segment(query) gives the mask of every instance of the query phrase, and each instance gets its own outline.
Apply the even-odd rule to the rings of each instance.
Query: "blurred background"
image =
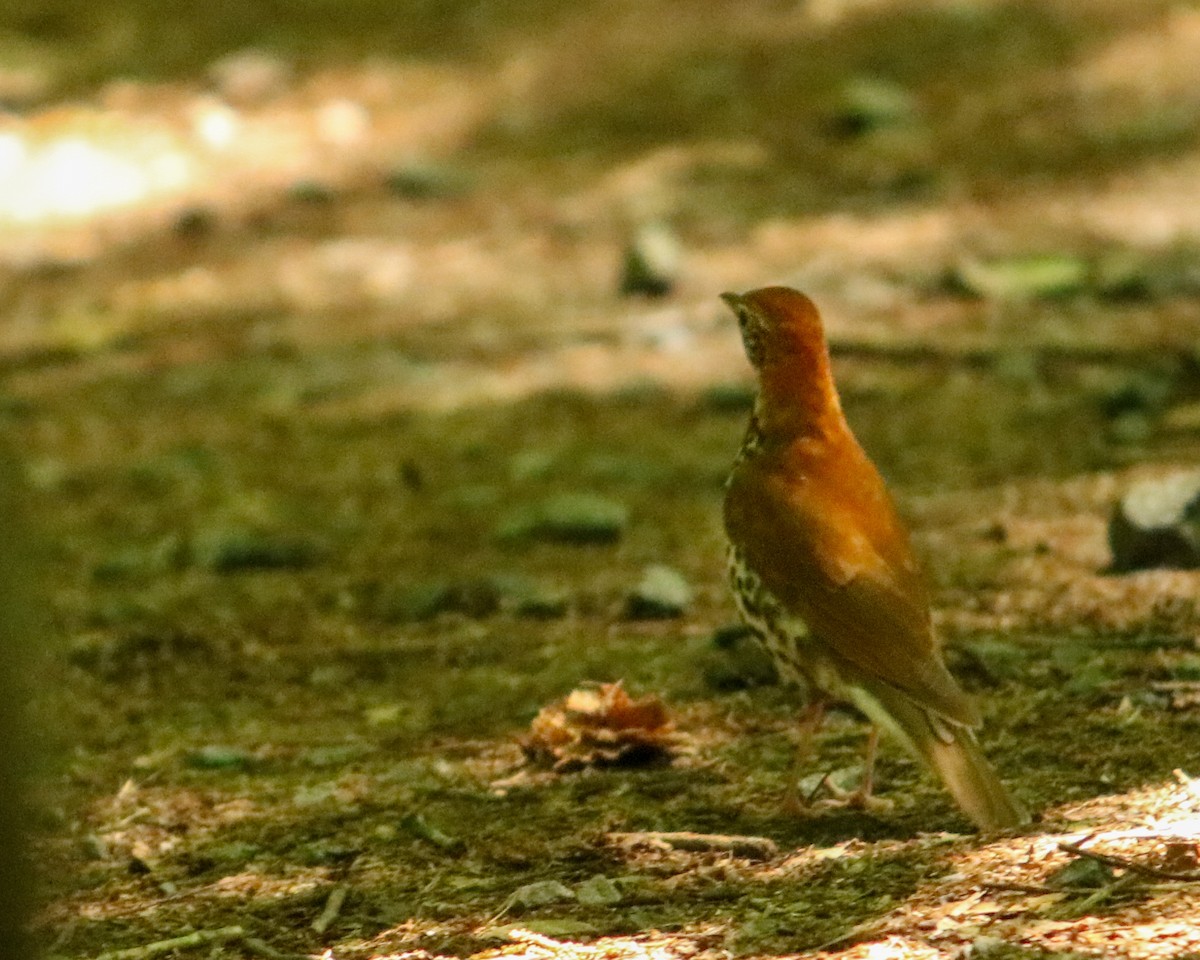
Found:
[[[226,2],[8,0],[0,10],[0,433],[19,459],[39,551],[48,627],[23,630],[63,644],[32,706],[58,757],[35,790],[36,857],[47,887],[34,931],[56,953],[78,957],[241,924],[224,949],[370,956],[419,946],[464,955],[488,946],[481,930],[524,884],[638,868],[598,853],[590,830],[665,827],[768,834],[792,845],[906,838],[955,816],[943,797],[897,754],[883,757],[883,778],[907,797],[893,822],[782,823],[775,812],[796,703],[730,627],[718,502],[754,393],[734,324],[716,294],[777,282],[801,287],[823,308],[848,417],[911,517],[955,670],[1002,714],[989,716],[988,742],[1025,803],[1054,817],[1116,817],[1103,800],[1163,786],[1196,743],[1199,663],[1194,530],[1183,555],[1113,556],[1108,513],[1132,483],[1196,465],[1200,396],[1200,8],[1194,0],[524,0]],[[856,878],[877,900],[841,900],[840,867],[787,879],[792,915],[767,922],[749,902],[651,898],[634,911],[535,903],[523,919],[564,935],[702,929],[734,953],[793,951],[831,942],[919,889],[931,854],[908,849],[882,874]],[[627,773],[621,781],[529,777],[516,739],[541,707],[585,680],[618,681],[667,698],[705,767]],[[1197,482],[1154,515],[1193,525]],[[312,926],[338,888],[348,889],[320,930]],[[834,755],[850,758],[856,742],[833,733]],[[1118,910],[1105,931],[1133,930]]]

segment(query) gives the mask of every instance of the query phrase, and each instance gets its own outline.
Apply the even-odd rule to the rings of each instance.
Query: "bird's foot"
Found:
[[[799,818],[811,818],[825,812],[837,810],[859,810],[874,815],[885,815],[891,813],[895,806],[892,800],[874,795],[871,783],[863,783],[853,790],[848,790],[838,786],[826,775],[820,779],[815,788],[807,792],[800,790],[797,784],[790,785],[784,796],[782,805],[784,814]]]
[[[873,784],[867,781],[852,791],[836,786],[827,775],[818,786],[818,791],[823,790],[830,795],[817,800],[809,799],[809,809],[844,809],[861,810],[869,814],[883,815],[892,812],[895,806],[892,800],[877,796],[873,792]]]
[[[893,801],[886,798],[854,791],[843,797],[822,798],[809,804],[806,808],[810,816],[814,811],[843,810],[859,810],[872,815],[887,815],[894,811],[895,806]]]

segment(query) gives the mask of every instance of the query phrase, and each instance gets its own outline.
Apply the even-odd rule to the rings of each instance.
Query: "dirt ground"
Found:
[[[65,106],[35,101],[0,124],[0,426],[23,460],[41,537],[50,648],[33,707],[46,755],[34,802],[42,902],[34,931],[51,957],[572,957],[1036,958],[1200,956],[1200,709],[1200,573],[1175,569],[1114,574],[1105,530],[1114,501],[1133,480],[1196,465],[1200,422],[1200,11],[1193,2],[944,2],[656,3],[536,5],[468,31],[466,11],[399,58],[337,44],[305,59],[303,39],[204,78],[220,40],[197,34],[197,63],[153,62],[143,77],[97,84],[129,30],[92,45],[56,34]],[[800,702],[733,626],[719,518],[720,493],[754,394],[733,321],[715,295],[774,281],[802,287],[824,309],[847,417],[896,492],[926,563],[950,667],[981,703],[986,751],[1037,821],[1019,835],[978,837],[928,774],[886,744],[878,778],[892,811],[790,816],[781,807]],[[535,715],[576,688],[613,682],[664,702],[671,727],[642,761],[557,770],[521,749]],[[621,294],[622,256],[641,230],[666,227],[681,252],[667,295]],[[822,732],[816,775],[853,776],[866,731],[848,711]],[[649,568],[671,567],[689,593],[667,612],[631,600]],[[42,174],[65,141],[95,175],[65,181]]]

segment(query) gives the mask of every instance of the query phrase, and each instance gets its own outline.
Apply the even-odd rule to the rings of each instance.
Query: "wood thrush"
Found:
[[[852,703],[873,722],[864,781],[854,798],[865,802],[870,796],[876,732],[881,727],[938,774],[965,814],[981,829],[1011,828],[1029,819],[1007,793],[984,756],[973,732],[980,722],[974,706],[945,667],[931,621],[927,591],[906,530],[879,473],[850,430],[840,407],[819,312],[807,296],[786,287],[767,287],[742,295],[721,295],[737,317],[746,353],[758,376],[760,393],[726,487],[724,514],[733,589],[740,612],[771,653],[783,677],[805,684],[811,696],[802,727],[802,750],[811,740],[830,701]]]

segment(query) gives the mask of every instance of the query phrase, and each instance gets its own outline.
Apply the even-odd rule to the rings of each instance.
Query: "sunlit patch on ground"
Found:
[[[380,178],[395,165],[441,154],[456,147],[482,116],[487,98],[470,91],[470,78],[450,70],[417,65],[327,72],[309,78],[259,104],[231,104],[212,93],[172,87],[113,84],[102,102],[56,109],[26,117],[6,117],[0,124],[0,264],[21,267],[46,262],[84,262],[115,246],[170,227],[184,213],[243,219],[290,189],[342,189],[368,177]]]

